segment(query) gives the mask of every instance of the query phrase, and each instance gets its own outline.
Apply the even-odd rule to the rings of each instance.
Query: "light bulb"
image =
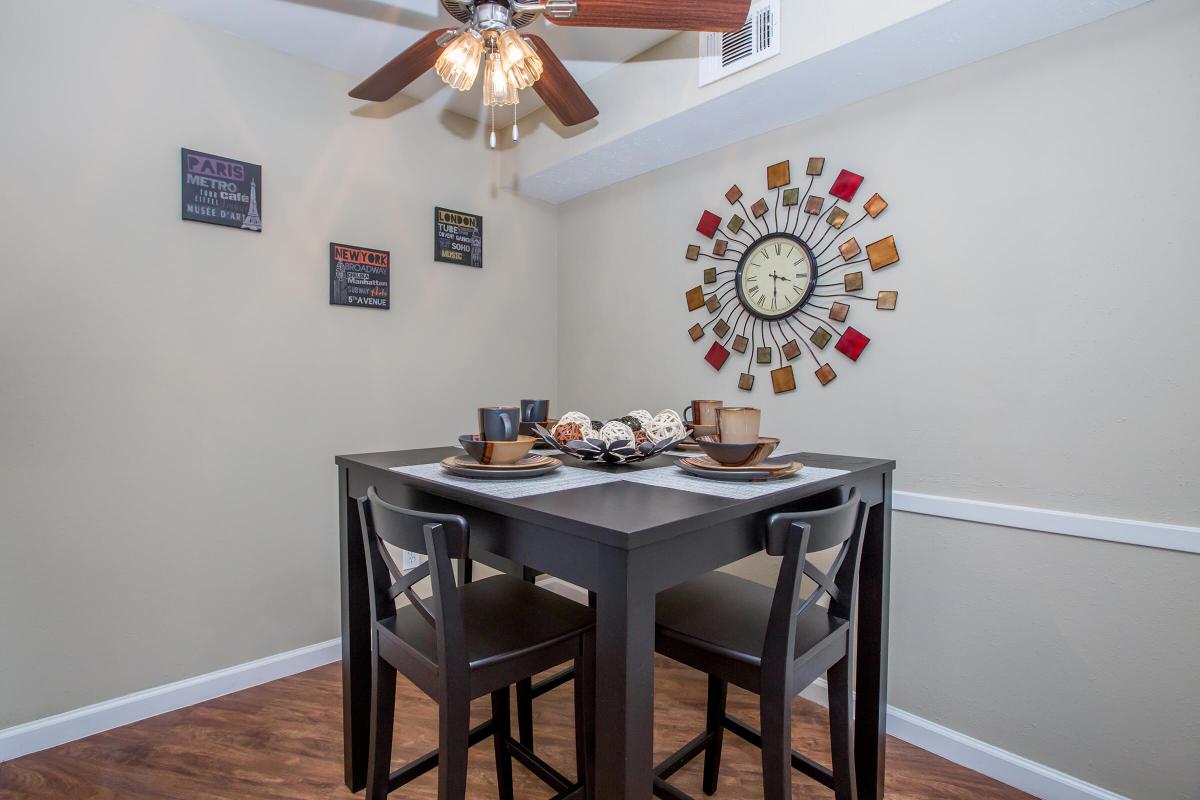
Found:
[[[478,73],[479,63],[483,50],[482,36],[472,30],[465,30],[454,39],[442,52],[436,62],[435,69],[444,82],[459,91],[467,91],[471,89]]]
[[[484,104],[491,107],[518,104],[519,100],[517,89],[511,85],[504,71],[499,54],[494,50],[485,55],[484,70]]]
[[[511,28],[501,33],[497,41],[497,48],[500,54],[504,69],[511,83],[518,89],[530,88],[542,76],[543,64],[533,47],[515,30]]]

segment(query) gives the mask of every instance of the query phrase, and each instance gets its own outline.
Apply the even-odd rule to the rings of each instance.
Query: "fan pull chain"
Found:
[[[491,149],[496,149],[497,145],[497,139],[495,129],[495,106],[490,107],[491,128],[489,141]]]
[[[512,134],[512,141],[515,143],[519,141],[519,137],[520,135],[517,121],[516,106],[514,103],[513,108],[513,122],[511,136]]]

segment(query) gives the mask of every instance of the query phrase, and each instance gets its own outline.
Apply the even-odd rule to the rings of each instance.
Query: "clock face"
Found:
[[[813,290],[815,282],[815,260],[809,247],[801,240],[788,233],[769,234],[758,240],[745,251],[737,267],[736,286],[739,298],[750,313],[762,319],[778,319],[791,315],[807,301]]]

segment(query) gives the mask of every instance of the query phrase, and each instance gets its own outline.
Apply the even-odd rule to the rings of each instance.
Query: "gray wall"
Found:
[[[606,308],[599,336],[593,315],[560,316],[561,405],[601,415],[684,403],[701,395],[762,406],[767,429],[794,449],[849,452],[898,458],[897,489],[1186,525],[1200,524],[1200,436],[1192,418],[1200,388],[1194,303],[1200,280],[1190,241],[1196,226],[1195,187],[1200,180],[1200,6],[1184,0],[1159,0],[1102,22],[599,191],[560,207],[560,303],[586,299]],[[1194,800],[1200,777],[1195,679],[1200,670],[1200,557],[1190,555],[898,513],[895,543],[892,702],[903,709],[1133,798]],[[707,313],[688,314],[682,297],[704,267],[682,258],[703,207],[725,214],[724,190],[738,182],[752,200],[765,190],[765,166],[790,157],[795,175],[810,154],[867,175],[864,198],[878,189],[892,205],[858,240],[895,233],[903,261],[867,278],[868,290],[899,289],[899,309],[892,314],[855,304],[849,321],[874,339],[857,365],[828,350],[839,379],[822,389],[807,353],[795,363],[798,391],[775,397],[763,371],[753,395],[738,392],[733,360],[718,374],[701,360],[712,339],[691,343],[685,331]],[[770,582],[774,565],[760,557],[736,565],[736,571]]]
[[[494,159],[468,120],[395,104],[373,119],[345,95],[354,80],[127,0],[6,3],[0,33],[3,180],[0,184],[0,272],[0,728],[338,636],[335,453],[448,444],[471,425],[476,405],[556,391],[555,234],[553,208],[498,193],[492,185]],[[262,235],[179,220],[181,145],[264,165]],[[328,245],[331,240],[392,251],[392,310],[384,312],[328,305]],[[480,270],[431,262],[434,204],[480,213],[485,217],[486,267]],[[510,351],[494,349],[498,340],[520,343]]]

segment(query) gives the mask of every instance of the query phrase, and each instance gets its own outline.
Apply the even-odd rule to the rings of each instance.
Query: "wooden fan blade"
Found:
[[[751,0],[670,0],[670,2],[650,0],[578,0],[578,12],[575,16],[561,19],[548,18],[555,24],[567,26],[655,29],[687,31],[714,31],[721,32],[736,31],[744,25],[748,16]]]
[[[438,38],[448,31],[453,29],[445,28],[429,32],[415,43],[350,91],[349,96],[356,99],[381,102],[391,98],[427,71],[433,67],[442,50],[436,43]]]
[[[570,73],[541,37],[534,35],[524,37],[532,43],[543,63],[543,72],[541,78],[532,87],[564,126],[573,126],[592,119],[598,116],[598,110]]]

